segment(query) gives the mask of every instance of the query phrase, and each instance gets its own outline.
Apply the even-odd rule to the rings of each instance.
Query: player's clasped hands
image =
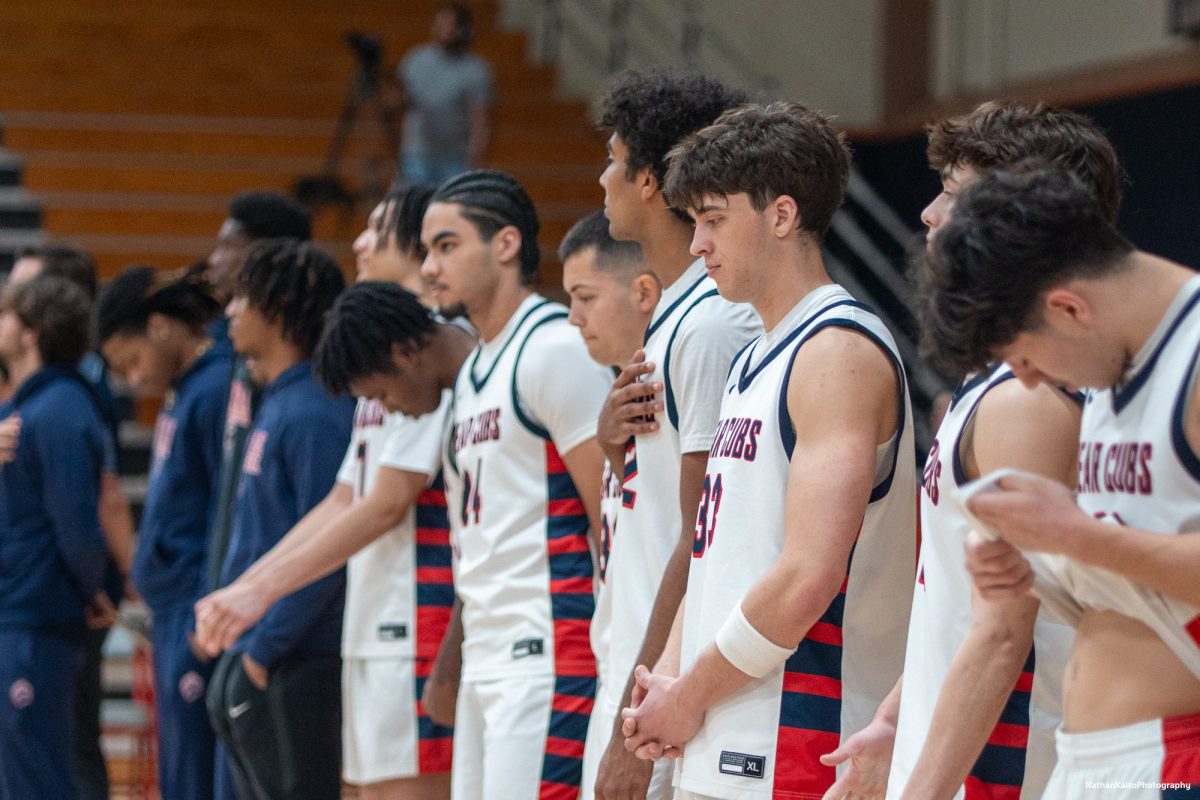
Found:
[[[678,758],[683,755],[684,745],[696,735],[704,721],[704,712],[693,707],[680,689],[678,678],[653,673],[643,665],[635,669],[635,684],[630,707],[622,710],[625,748],[643,759]]]

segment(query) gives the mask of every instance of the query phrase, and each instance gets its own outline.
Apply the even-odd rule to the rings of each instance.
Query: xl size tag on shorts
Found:
[[[538,656],[544,654],[544,644],[543,639],[530,639],[520,640],[514,643],[512,649],[512,658],[517,659],[530,656]]]
[[[729,751],[722,751],[720,755],[719,771],[723,774],[737,775],[750,778],[763,779],[765,775],[765,756],[743,754]]]
[[[407,638],[408,633],[406,624],[382,624],[377,627],[377,635],[380,641],[397,641]]]

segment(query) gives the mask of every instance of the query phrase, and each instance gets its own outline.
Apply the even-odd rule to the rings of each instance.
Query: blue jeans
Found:
[[[465,155],[457,154],[424,154],[404,153],[402,157],[402,177],[404,185],[425,184],[437,187],[450,178],[457,176],[468,169],[468,163]]]

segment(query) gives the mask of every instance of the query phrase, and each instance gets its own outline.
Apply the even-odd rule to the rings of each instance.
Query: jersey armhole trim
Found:
[[[894,478],[905,427],[908,423],[906,412],[907,380],[903,364],[876,333],[858,322],[843,318],[833,318],[818,321],[792,349],[792,357],[785,370],[778,401],[778,426],[782,445],[790,462],[796,443],[796,436],[787,405],[787,397],[795,354],[803,344],[825,328],[839,327],[854,331],[866,337],[878,347],[892,364],[898,385],[898,404],[895,442],[887,475],[872,489],[868,503],[874,503],[887,495]]]
[[[1185,419],[1191,396],[1197,385],[1197,363],[1200,358],[1200,346],[1198,346],[1192,356],[1185,378],[1178,394],[1172,415],[1171,430],[1171,439],[1173,448],[1183,467],[1194,480],[1200,481],[1200,459],[1187,439],[1185,431]]]
[[[993,371],[988,377],[989,383],[972,405],[962,426],[953,444],[951,459],[953,474],[956,486],[961,486],[969,481],[961,457],[961,449],[964,438],[969,430],[973,431],[973,427],[979,406],[987,393],[997,386],[1016,377],[1011,371],[999,376]]]
[[[519,346],[514,360],[511,384],[511,398],[515,414],[521,425],[536,436],[547,441],[552,441],[550,432],[543,426],[537,423],[523,411],[518,389],[517,373],[519,369],[521,357],[526,346],[533,333],[544,324],[555,320],[566,319],[568,315],[562,312],[558,312],[547,315],[530,326]]]
[[[663,380],[665,388],[665,406],[670,424],[679,432],[679,418],[677,405],[674,392],[670,378],[670,363],[672,348],[680,328],[687,317],[700,303],[709,298],[718,296],[718,290],[712,289],[698,297],[688,308],[683,311],[668,340],[664,357],[663,370]]]

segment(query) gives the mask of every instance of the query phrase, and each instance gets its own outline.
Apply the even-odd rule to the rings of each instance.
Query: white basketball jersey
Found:
[[[1015,377],[1007,366],[1002,365],[969,378],[959,387],[934,440],[924,468],[921,501],[921,548],[909,626],[901,704],[888,785],[888,798],[899,798],[908,782],[929,733],[937,700],[955,657],[968,632],[971,616],[971,580],[964,563],[964,542],[971,525],[950,498],[954,490],[968,481],[961,459],[964,436],[970,429],[980,402],[991,388]],[[1032,800],[1040,798],[1054,766],[1055,730],[1061,719],[1061,682],[1073,638],[1073,629],[1039,615],[1035,624],[1034,644],[1021,674],[984,749],[956,798],[999,797]]]
[[[707,275],[703,259],[698,259],[663,294],[644,336],[645,359],[656,369],[642,380],[663,383],[664,412],[658,415],[659,430],[636,438],[636,449],[627,459],[623,489],[626,501],[620,510],[620,538],[613,537],[607,559],[606,582],[612,603],[611,682],[606,684],[610,702],[619,703],[625,685],[635,666],[667,563],[677,544],[682,522],[679,498],[682,453],[708,450],[720,412],[723,381],[733,357],[763,328],[751,305],[731,303],[718,295],[715,283]]]
[[[618,524],[618,513],[622,499],[622,473],[614,470],[611,463],[606,458],[602,479],[600,509],[601,520],[600,545],[597,561],[596,580],[596,606],[590,628],[590,636],[593,653],[595,657],[600,687],[607,685],[609,678],[609,657],[612,621],[612,597],[606,581],[607,561],[612,540]]]
[[[1078,466],[1078,502],[1081,508],[1102,520],[1168,536],[1200,530],[1200,460],[1183,433],[1189,398],[1195,389],[1197,359],[1200,355],[1200,276],[1187,282],[1134,362],[1129,378],[1119,387],[1090,393],[1083,409]],[[1159,634],[1177,656],[1200,678],[1200,610],[1104,570],[1078,564],[1062,557],[1034,554],[1034,566],[1047,569],[1081,607],[1115,611],[1142,621]]]
[[[812,336],[832,325],[870,337],[889,357],[901,378],[897,435],[877,450],[875,483],[840,593],[806,635],[787,662],[709,709],[700,733],[686,747],[676,785],[683,790],[720,798],[775,796],[820,797],[835,780],[835,769],[819,764],[818,757],[837,748],[841,738],[865,727],[901,672],[915,558],[916,488],[910,408],[903,368],[890,334],[877,317],[836,285],[827,285],[810,292],[777,327],[737,355],[729,374],[699,509],[685,612],[682,666],[686,669],[709,643],[747,592],[778,559],[785,541],[785,496],[795,434],[785,406],[789,381],[805,379],[791,371],[794,353]]]
[[[430,475],[430,484],[399,524],[349,559],[347,566],[347,581],[341,652],[347,658],[394,656],[436,658],[453,602],[448,523],[440,476],[441,441],[444,435],[451,394],[447,391],[438,410],[417,419],[388,413],[379,402],[360,398],[355,411],[353,435],[337,481],[353,488],[356,502],[373,490],[381,467]]]
[[[448,506],[455,519],[456,588],[463,605],[463,680],[480,680],[538,673],[595,677],[595,664],[589,640],[589,623],[593,614],[593,563],[585,508],[560,455],[594,436],[596,420],[611,381],[611,373],[590,360],[577,331],[566,322],[566,309],[535,295],[525,299],[499,336],[481,345],[464,364],[457,378],[446,454]],[[555,408],[537,404],[550,394]]]

